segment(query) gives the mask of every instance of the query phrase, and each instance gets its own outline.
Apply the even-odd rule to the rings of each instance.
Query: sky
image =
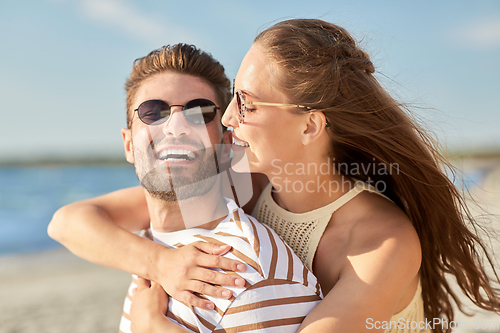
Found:
[[[347,29],[371,57],[376,69],[376,76],[387,90],[400,101],[407,103],[426,128],[434,132],[442,147],[452,150],[472,149],[477,150],[500,146],[500,1],[425,0],[391,1],[357,0],[343,1],[296,0],[278,1],[225,1],[45,0],[0,0],[0,160],[14,159],[123,156],[120,129],[125,126],[125,98],[124,83],[131,70],[132,61],[163,45],[180,42],[191,43],[210,53],[223,64],[230,79],[235,77],[240,63],[256,35],[274,22],[289,18],[319,18],[339,25]]]

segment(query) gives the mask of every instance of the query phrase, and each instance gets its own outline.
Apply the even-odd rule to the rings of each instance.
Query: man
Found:
[[[240,332],[250,330],[281,327],[286,332],[295,332],[305,316],[321,300],[321,292],[315,278],[276,234],[246,214],[230,199],[223,197],[223,185],[233,183],[231,173],[223,170],[229,163],[231,133],[223,130],[220,120],[222,112],[230,101],[229,84],[221,65],[209,55],[190,45],[178,44],[153,51],[146,57],[136,60],[130,77],[127,81],[127,129],[121,130],[127,160],[135,165],[137,175],[146,192],[146,198],[152,225],[143,236],[170,247],[177,248],[199,240],[226,245],[231,248],[225,256],[245,262],[247,270],[239,274],[245,286],[229,288],[233,295],[228,299],[208,297],[215,305],[215,309],[203,309],[187,306],[173,298],[169,300],[167,316],[179,325],[197,332],[211,332],[218,329]],[[137,286],[134,281],[129,289],[120,326],[120,332],[130,332],[131,291]],[[236,186],[232,193],[245,193]]]

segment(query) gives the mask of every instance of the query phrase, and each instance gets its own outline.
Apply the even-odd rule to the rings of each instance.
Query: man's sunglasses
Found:
[[[137,112],[139,117],[142,122],[148,125],[158,125],[168,120],[172,114],[171,107],[181,107],[183,108],[182,112],[185,118],[190,122],[197,125],[206,124],[212,121],[215,117],[219,108],[211,101],[207,99],[195,99],[188,102],[184,105],[170,105],[164,101],[160,100],[149,100],[142,103],[133,112]]]

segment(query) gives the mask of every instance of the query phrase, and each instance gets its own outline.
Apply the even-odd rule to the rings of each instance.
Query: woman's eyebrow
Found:
[[[252,93],[251,91],[247,90],[240,89],[240,90],[243,94],[253,98],[259,99],[258,98],[256,95],[257,94]]]

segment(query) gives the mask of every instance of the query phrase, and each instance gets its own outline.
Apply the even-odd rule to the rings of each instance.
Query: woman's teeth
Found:
[[[236,138],[233,137],[233,144],[234,144],[241,147],[249,147],[249,144],[246,142],[241,141],[236,139]]]

